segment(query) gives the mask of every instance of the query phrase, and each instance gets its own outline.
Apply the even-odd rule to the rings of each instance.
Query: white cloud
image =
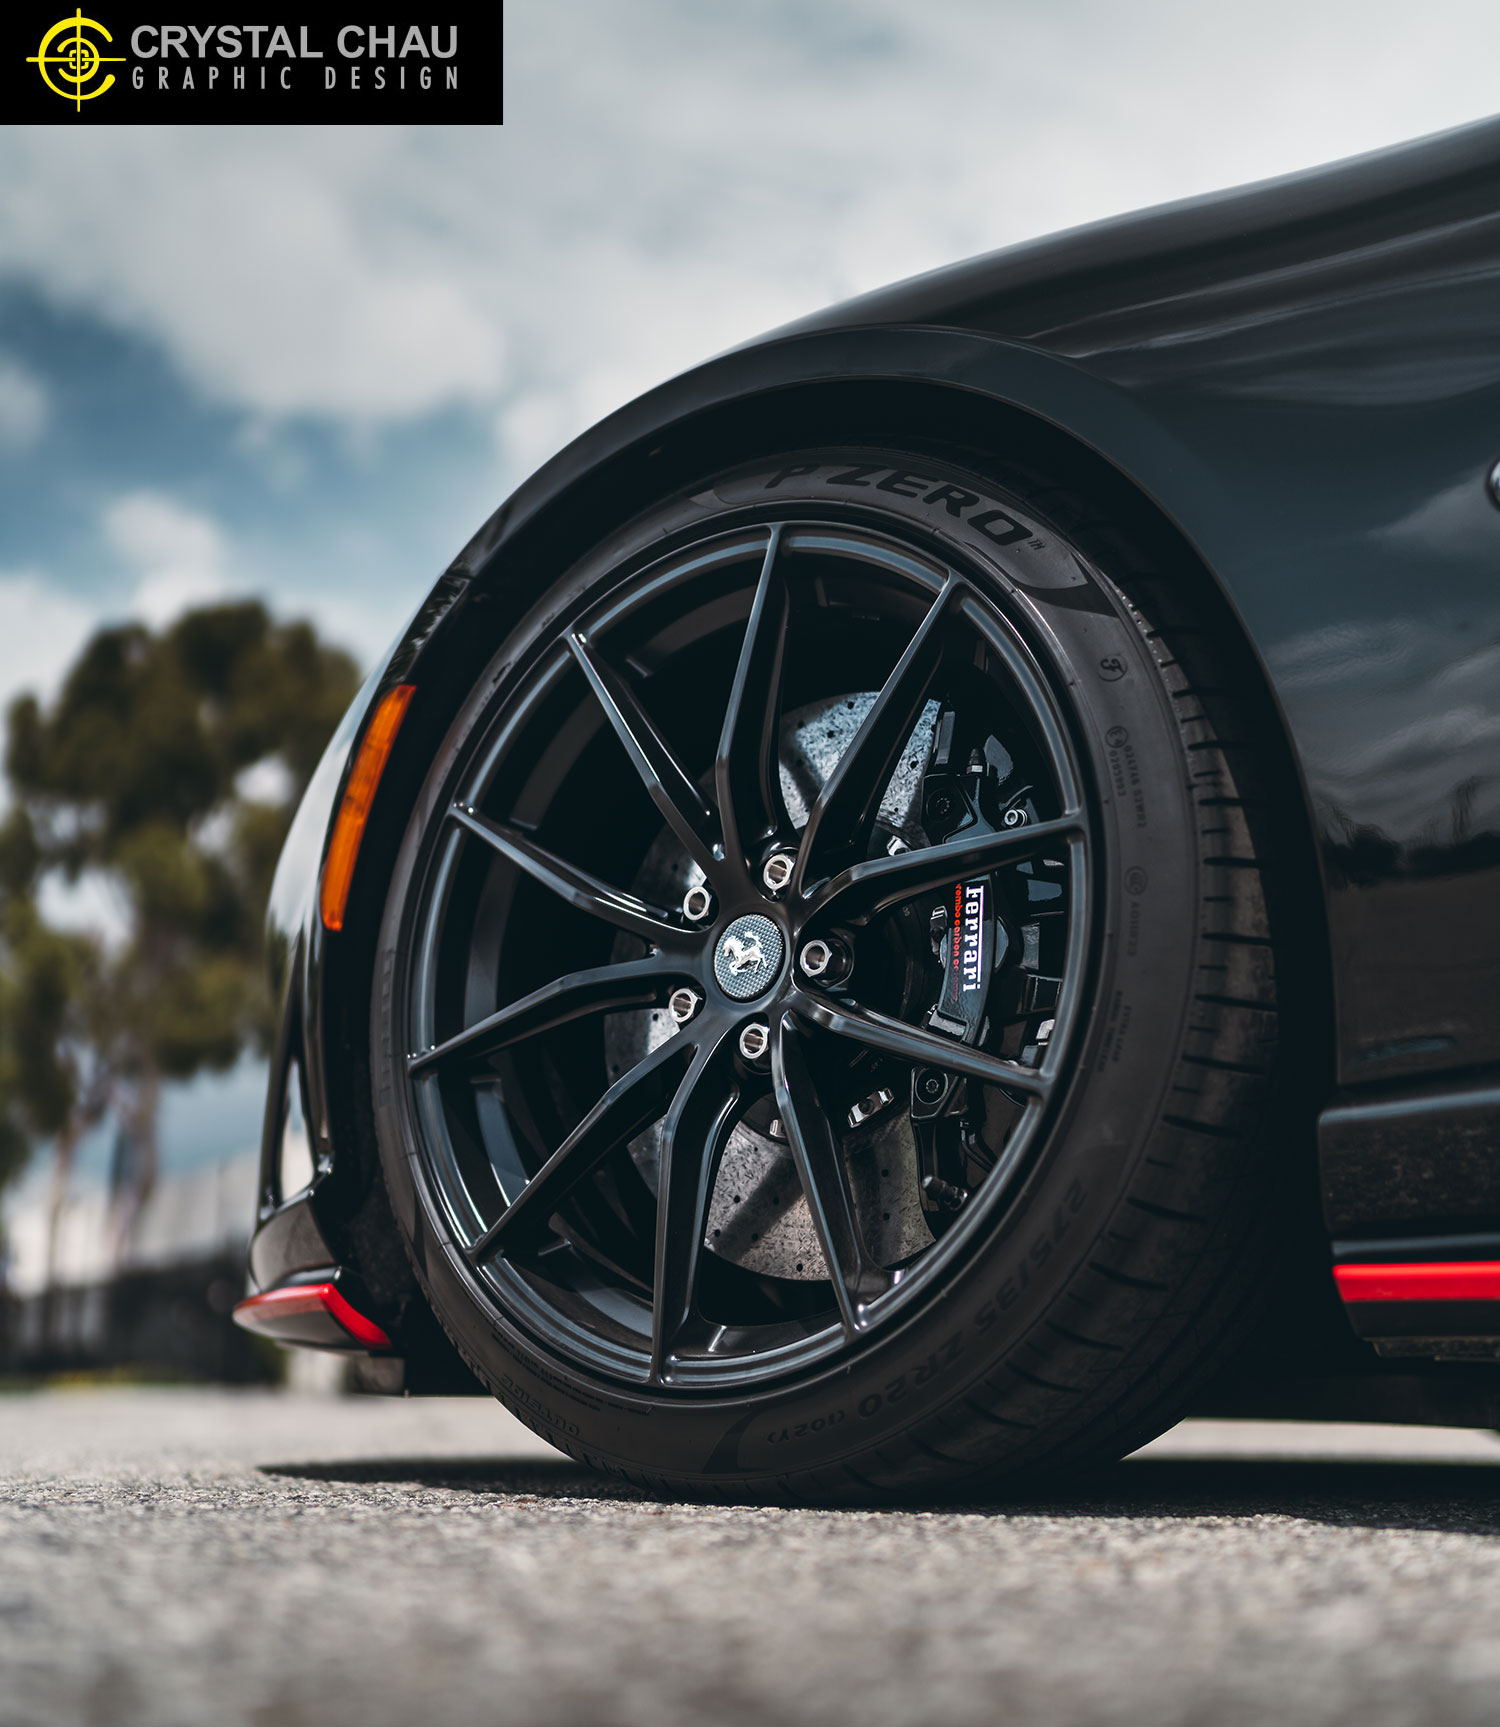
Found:
[[[130,611],[157,628],[191,606],[210,603],[224,597],[232,587],[227,573],[228,549],[223,531],[212,518],[157,492],[139,491],[120,498],[104,513],[104,533],[112,549],[135,571],[138,581]]]
[[[25,690],[36,693],[44,702],[55,693],[65,672],[97,621],[90,607],[32,571],[0,575],[0,639],[6,646],[0,661],[0,711]]]
[[[279,755],[272,755],[263,758],[240,771],[235,780],[234,787],[236,796],[246,801],[279,806],[286,804],[290,798],[295,784],[289,767]]]
[[[119,497],[105,510],[102,523],[104,541],[134,576],[134,586],[124,605],[111,608],[160,629],[186,610],[235,597],[257,595],[280,617],[310,618],[325,639],[348,649],[362,665],[369,666],[388,647],[417,597],[415,593],[382,604],[356,588],[293,586],[268,578],[214,517],[158,490],[138,490]],[[337,563],[354,571],[372,554],[365,529],[352,525],[344,536]]]
[[[13,451],[29,447],[37,441],[45,428],[50,412],[50,396],[43,381],[8,357],[0,355],[0,450]]]
[[[205,134],[186,147],[181,136],[142,129],[115,134],[109,145],[46,130],[16,144],[31,183],[9,185],[0,204],[0,248],[14,269],[32,275],[56,295],[160,342],[188,378],[215,399],[267,414],[324,413],[355,418],[399,417],[450,399],[489,394],[501,383],[499,331],[474,307],[466,284],[451,281],[430,249],[375,232],[369,203],[380,196],[379,149],[371,156],[340,138],[325,147],[283,132],[262,132],[247,149],[245,134]],[[48,208],[64,192],[72,208]]]
[[[1179,0],[1041,7],[1028,0],[829,0],[815,8],[780,0],[707,8],[688,0],[520,0],[507,15],[507,120],[502,129],[119,130],[14,129],[0,141],[0,258],[48,294],[156,342],[205,396],[257,416],[311,415],[369,425],[472,402],[499,416],[502,450],[530,463],[629,395],[695,360],[832,298],[1042,231],[1305,166],[1491,113],[1500,14],[1482,0],[1452,0],[1439,27],[1401,0],[1264,0],[1250,13]]]
[[[416,593],[382,602],[353,587],[294,585],[269,577],[214,517],[162,492],[141,489],[119,497],[105,510],[102,521],[103,539],[135,579],[125,603],[110,608],[114,615],[129,615],[159,629],[189,609],[240,596],[258,596],[281,618],[309,618],[327,641],[347,648],[361,665],[369,666],[388,647],[416,599]],[[344,535],[336,564],[355,571],[372,555],[366,529],[352,525]]]
[[[37,905],[45,921],[53,928],[96,936],[109,952],[119,953],[129,941],[131,930],[130,911],[126,893],[118,878],[103,870],[89,868],[70,881],[62,871],[50,870],[39,879]]]
[[[359,593],[329,589],[271,596],[278,616],[309,618],[326,641],[346,649],[366,671],[385,654],[421,598],[422,580],[413,582],[410,592],[390,600],[371,599]]]

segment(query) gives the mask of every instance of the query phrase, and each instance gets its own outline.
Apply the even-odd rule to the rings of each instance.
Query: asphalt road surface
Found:
[[[7,1727],[317,1727],[476,1724],[622,1727],[857,1722],[863,1727],[1235,1723],[1494,1723],[1500,1719],[1500,1440],[1481,1433],[1191,1422],[1064,1500],[897,1512],[748,1509],[659,1503],[577,1469],[485,1401],[399,1402],[206,1392],[123,1390],[0,1396],[0,1721]]]

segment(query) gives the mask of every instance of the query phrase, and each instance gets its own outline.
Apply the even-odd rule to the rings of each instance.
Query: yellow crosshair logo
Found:
[[[37,64],[44,80],[55,93],[75,102],[75,109],[81,109],[82,101],[102,95],[117,82],[113,73],[106,74],[102,83],[92,90],[84,88],[105,63],[123,63],[125,56],[103,56],[94,42],[85,37],[84,29],[97,31],[108,44],[113,38],[104,26],[83,16],[79,8],[73,18],[65,19],[54,25],[43,37],[37,55],[28,57],[28,63]],[[62,82],[54,82],[54,73]],[[73,33],[63,38],[64,31]]]

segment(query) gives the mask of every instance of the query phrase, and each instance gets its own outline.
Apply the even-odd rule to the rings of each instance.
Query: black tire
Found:
[[[377,953],[371,1035],[377,1134],[385,1179],[416,1273],[437,1316],[477,1375],[514,1414],[580,1460],[671,1490],[826,1500],[874,1496],[1114,1459],[1171,1423],[1256,1309],[1275,1159],[1267,1126],[1276,1040],[1275,952],[1263,889],[1252,779],[1257,770],[1223,674],[1236,649],[1205,625],[1190,582],[1164,576],[1120,525],[1092,520],[1079,500],[971,454],[837,449],[784,454],[706,481],[651,508],[566,572],[507,640],[455,719],[412,814],[392,877]],[[563,626],[668,552],[731,527],[787,517],[855,524],[956,567],[1024,642],[1073,753],[1087,809],[1093,901],[1086,928],[1068,928],[1076,1000],[1069,1052],[1027,1154],[896,1316],[793,1370],[736,1384],[650,1382],[557,1343],[528,1300],[510,1299],[473,1268],[456,1211],[408,1070],[415,946],[445,814],[498,714]]]

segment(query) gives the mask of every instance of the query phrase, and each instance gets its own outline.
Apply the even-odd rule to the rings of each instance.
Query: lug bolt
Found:
[[[668,1000],[668,1009],[673,1019],[680,1025],[685,1025],[694,1018],[702,1005],[704,998],[699,992],[688,986],[682,986],[674,991]]]
[[[827,984],[837,983],[847,975],[850,967],[847,953],[839,944],[818,937],[806,943],[800,952],[799,963],[803,973],[808,979]]]
[[[786,852],[775,852],[767,859],[763,867],[762,876],[763,883],[773,893],[779,893],[785,888],[792,876],[795,860],[793,854]]]
[[[703,924],[712,917],[715,908],[714,895],[705,885],[700,884],[689,889],[682,902],[682,911],[685,918],[693,924]]]
[[[769,1028],[764,1021],[754,1020],[747,1023],[740,1032],[738,1042],[739,1051],[744,1059],[751,1064],[758,1064],[764,1059],[769,1047]]]

